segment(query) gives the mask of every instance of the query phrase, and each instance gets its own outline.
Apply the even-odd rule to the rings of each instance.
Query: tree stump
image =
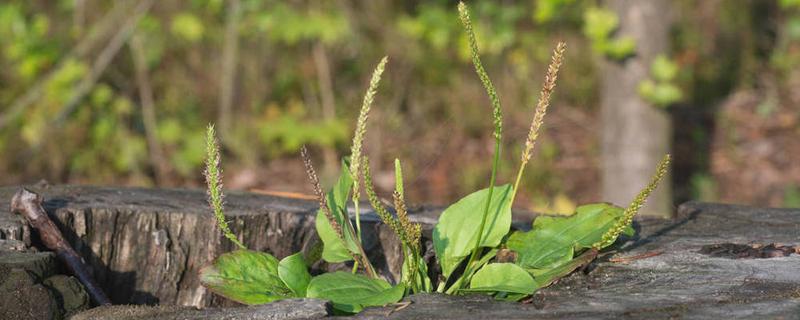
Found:
[[[642,219],[635,222],[638,235],[608,252],[582,272],[577,272],[548,288],[539,291],[526,303],[502,303],[485,296],[466,296],[418,295],[407,298],[412,303],[399,311],[396,306],[367,309],[355,318],[460,318],[467,317],[567,319],[598,318],[644,318],[686,317],[702,319],[734,318],[796,318],[800,310],[800,255],[794,252],[800,244],[800,210],[759,208],[690,202],[681,206],[674,220]],[[199,285],[198,271],[215,257],[234,248],[219,232],[202,190],[189,190],[57,186],[36,189],[45,199],[45,207],[69,241],[91,266],[98,281],[115,303],[206,307],[220,304],[223,300],[213,296]],[[227,213],[234,233],[241,236],[248,248],[269,252],[280,258],[300,250],[314,235],[315,202],[244,193],[229,192]],[[368,211],[363,220],[368,243],[379,269],[389,276],[397,273],[397,241]],[[28,236],[20,221],[5,210],[0,213],[0,237],[36,242],[36,235]],[[428,238],[439,210],[425,210],[411,216],[426,226]],[[9,201],[16,188],[0,188],[0,208]],[[190,310],[176,307],[175,312],[182,313]],[[115,314],[127,307],[113,307]],[[130,307],[146,314],[144,307]],[[213,309],[214,315],[225,309]]]

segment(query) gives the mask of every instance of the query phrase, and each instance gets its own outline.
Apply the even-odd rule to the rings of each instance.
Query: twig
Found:
[[[25,188],[21,188],[13,197],[11,203],[11,210],[16,213],[23,215],[33,229],[37,230],[43,243],[48,249],[52,250],[64,261],[68,268],[78,279],[85,287],[92,300],[99,305],[110,305],[111,301],[93,279],[82,259],[66,241],[57,227],[48,216],[42,205],[42,198],[37,194]]]
[[[644,259],[657,256],[663,254],[663,250],[654,250],[656,251],[652,251],[636,255],[626,257],[622,257],[614,258],[609,259],[609,262],[616,263],[627,263],[632,261]]]

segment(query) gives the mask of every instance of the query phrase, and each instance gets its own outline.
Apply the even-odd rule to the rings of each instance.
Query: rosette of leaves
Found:
[[[565,48],[562,42],[556,46],[533,117],[514,184],[497,184],[503,121],[500,100],[480,60],[477,43],[466,6],[461,2],[458,7],[460,19],[466,31],[474,67],[489,96],[494,129],[495,148],[488,187],[467,195],[445,209],[433,231],[433,246],[441,272],[439,283],[432,283],[427,262],[421,256],[421,225],[413,223],[406,209],[401,165],[398,159],[395,163],[394,214],[381,203],[372,185],[368,159],[361,153],[370,107],[387,60],[383,59],[375,69],[363,102],[356,127],[350,156],[343,159],[340,177],[328,192],[324,192],[307,150],[301,149],[305,167],[319,203],[315,226],[323,247],[318,257],[298,253],[279,260],[269,254],[246,249],[244,242],[231,232],[224,215],[219,150],[212,125],[208,128],[206,177],[209,193],[209,201],[223,235],[236,244],[239,250],[222,255],[201,271],[201,282],[212,291],[233,300],[248,304],[266,303],[284,298],[307,297],[330,300],[335,310],[344,313],[355,313],[366,307],[393,303],[412,293],[435,291],[450,294],[476,293],[489,294],[504,300],[519,300],[593,260],[599,251],[613,244],[621,234],[632,234],[631,221],[667,171],[669,155],[661,162],[650,184],[625,209],[604,203],[580,206],[570,217],[540,217],[535,220],[531,231],[510,233],[511,210],[524,170],[532,155],[555,85]],[[361,190],[365,191],[370,203],[381,220],[393,230],[400,241],[403,255],[402,276],[395,285],[380,277],[368,259],[361,240],[359,201]],[[308,266],[320,258],[331,263],[351,263],[353,272],[325,273],[312,278]],[[513,253],[511,261],[495,259],[501,250]],[[352,201],[355,210],[352,219],[347,204]]]

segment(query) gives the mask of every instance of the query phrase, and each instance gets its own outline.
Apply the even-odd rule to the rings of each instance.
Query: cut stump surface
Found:
[[[539,291],[526,303],[501,303],[482,296],[451,297],[435,295],[409,296],[410,305],[399,310],[392,306],[367,309],[355,318],[393,318],[400,319],[437,318],[531,318],[554,319],[611,318],[655,318],[728,319],[769,318],[800,319],[800,254],[788,252],[786,248],[800,246],[800,210],[761,208],[691,202],[680,206],[675,220],[636,220],[638,235],[601,257],[584,272],[573,274],[553,286]],[[98,282],[115,303],[152,304],[204,307],[217,305],[222,301],[199,286],[198,270],[218,255],[234,249],[221,235],[206,204],[204,190],[151,189],[74,186],[53,186],[32,189],[44,196],[46,209],[68,240],[91,267]],[[233,232],[241,237],[249,248],[269,252],[280,258],[300,250],[314,235],[315,202],[231,191],[226,199],[227,212]],[[36,240],[8,210],[10,200],[17,187],[0,188],[0,239],[28,242]],[[364,219],[369,227],[373,249],[388,255],[380,264],[389,275],[397,272],[396,240],[368,214]],[[752,258],[708,253],[708,248],[727,247],[777,248],[786,255]],[[426,224],[428,232],[435,221],[436,210],[413,215],[415,220]]]

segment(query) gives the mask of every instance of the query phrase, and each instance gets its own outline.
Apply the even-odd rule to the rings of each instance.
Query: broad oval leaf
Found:
[[[485,266],[476,272],[470,283],[470,291],[498,292],[502,292],[522,294],[532,294],[538,287],[532,276],[525,270],[516,264],[510,263],[493,263]]]
[[[221,255],[210,265],[204,268],[200,272],[201,283],[212,291],[229,299],[245,304],[261,304],[294,296],[291,291],[278,276],[278,260],[272,256],[266,253],[248,250],[238,250]]]
[[[304,261],[302,253],[296,253],[282,259],[278,265],[278,275],[285,285],[293,292],[295,297],[306,297],[306,290],[311,279],[311,276],[305,261]]]
[[[393,287],[387,282],[381,279],[372,279],[360,274],[354,274],[346,272],[334,272],[332,273],[326,273],[313,278],[309,284],[307,291],[307,297],[314,298],[319,298],[331,301],[336,309],[345,312],[356,313],[368,306],[380,306],[399,301],[403,296],[406,288],[402,285]]]
[[[548,269],[556,267],[571,260],[576,252],[590,247],[601,239],[604,234],[623,216],[623,209],[606,203],[599,203],[578,207],[575,214],[567,217],[540,216],[534,222],[532,230],[528,232],[514,232],[507,241],[507,247],[517,253],[516,263],[526,269]]]
[[[469,255],[474,248],[488,195],[489,189],[485,188],[468,195],[444,210],[433,232],[434,248],[441,265],[444,277],[448,277],[465,257]],[[485,227],[481,239],[480,247],[494,247],[500,244],[503,237],[508,233],[511,223],[511,205],[510,201],[512,187],[508,184],[501,186],[495,186],[493,192]]]
[[[342,170],[337,182],[327,195],[327,201],[331,209],[332,214],[339,224],[344,230],[344,242],[340,239],[321,209],[317,213],[315,224],[317,232],[324,245],[323,247],[322,258],[326,261],[332,263],[342,262],[352,260],[351,252],[358,253],[358,246],[356,240],[346,228],[349,218],[346,207],[349,198],[353,183],[352,177],[349,171],[349,165],[347,159],[342,159]]]

